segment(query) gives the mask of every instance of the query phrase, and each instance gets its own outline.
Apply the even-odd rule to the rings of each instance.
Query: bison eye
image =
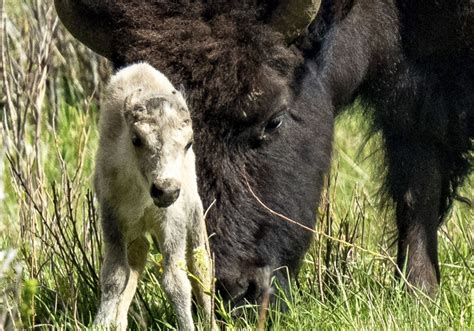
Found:
[[[185,147],[185,151],[188,151],[189,149],[192,145],[192,141],[188,143]]]
[[[265,127],[265,132],[267,133],[271,133],[277,130],[282,125],[283,121],[283,114],[281,114],[274,117],[268,121]]]
[[[132,138],[132,143],[135,147],[139,147],[143,145],[143,144],[142,140],[137,136],[135,134]]]

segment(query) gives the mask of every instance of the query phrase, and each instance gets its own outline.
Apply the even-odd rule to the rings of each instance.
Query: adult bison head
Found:
[[[238,304],[242,299],[258,300],[273,276],[286,288],[288,274],[295,274],[311,239],[311,233],[299,226],[288,223],[268,211],[264,205],[309,227],[313,226],[323,178],[329,163],[332,132],[332,108],[314,74],[316,63],[305,61],[300,50],[288,44],[306,27],[316,14],[318,2],[313,0],[286,1],[242,1],[237,4],[231,1],[80,1],[56,0],[56,7],[61,18],[70,31],[92,49],[107,57],[118,67],[139,61],[147,61],[169,76],[174,84],[183,84],[186,88],[189,106],[192,110],[199,189],[205,209],[213,204],[206,219],[215,261],[218,289],[224,297]]]

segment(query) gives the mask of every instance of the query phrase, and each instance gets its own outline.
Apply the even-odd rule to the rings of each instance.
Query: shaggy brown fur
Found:
[[[264,10],[249,10],[241,2],[235,9],[225,3],[219,5],[217,1],[212,1],[208,4],[192,1],[179,4],[142,2],[138,1],[117,1],[117,10],[120,14],[120,19],[116,20],[119,32],[115,35],[116,51],[115,63],[119,65],[144,60],[156,66],[175,82],[185,83],[190,95],[191,108],[207,109],[219,112],[220,121],[224,111],[231,109],[240,109],[250,115],[253,109],[241,96],[249,94],[253,90],[261,88],[258,84],[261,80],[255,69],[267,65],[277,72],[281,79],[291,81],[296,67],[302,63],[301,55],[285,47],[281,34],[269,30],[258,18]],[[240,114],[228,113],[228,122],[222,126],[228,128],[229,123],[236,124],[236,120],[241,120]]]

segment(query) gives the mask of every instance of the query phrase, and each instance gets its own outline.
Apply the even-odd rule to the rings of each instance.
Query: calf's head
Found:
[[[185,154],[192,145],[192,132],[189,113],[183,105],[176,102],[176,98],[172,95],[149,94],[139,89],[126,98],[124,113],[127,123],[130,142],[136,162],[137,167],[156,206],[161,207],[168,207],[179,197],[181,185],[181,173],[184,167]]]
[[[179,195],[183,173],[185,166],[186,154],[191,147],[192,141],[192,132],[190,115],[182,94],[173,87],[166,77],[147,64],[137,64],[129,67],[117,73],[111,80],[108,99],[110,100],[108,106],[115,106],[123,108],[121,112],[122,119],[125,124],[121,137],[115,141],[119,148],[126,151],[123,158],[127,159],[127,171],[132,172],[145,191],[149,192],[155,205],[164,208],[175,202]]]

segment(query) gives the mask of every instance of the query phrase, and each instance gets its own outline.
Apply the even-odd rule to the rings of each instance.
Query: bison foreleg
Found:
[[[398,233],[398,252],[397,263],[400,270],[404,270],[410,283],[432,295],[436,292],[440,277],[437,253],[437,231],[442,215],[442,201],[446,200],[444,185],[446,185],[439,152],[436,148],[428,143],[391,137],[387,141],[387,155],[389,163],[388,174],[388,188],[395,202]]]

